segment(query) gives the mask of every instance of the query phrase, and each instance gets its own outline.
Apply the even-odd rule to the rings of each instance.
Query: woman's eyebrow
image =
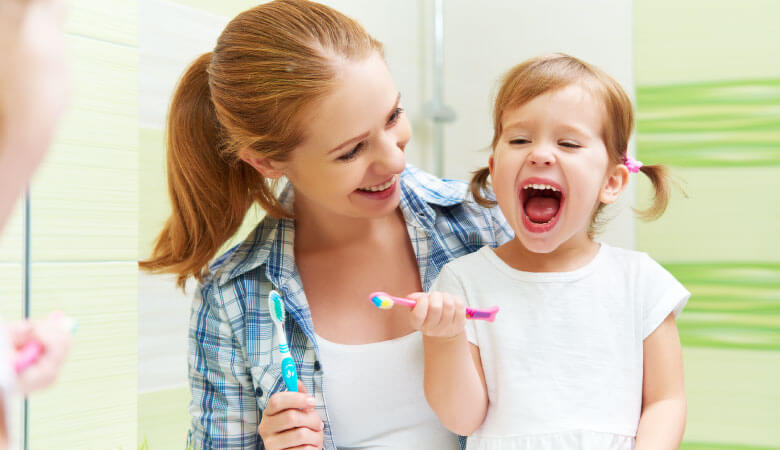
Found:
[[[328,150],[328,154],[335,152],[352,143],[355,143],[366,138],[371,133],[365,132],[357,136],[349,139],[338,145],[329,151]],[[401,95],[400,92],[397,95],[395,102],[390,112],[388,113],[387,118],[389,119],[398,107],[400,100]]]

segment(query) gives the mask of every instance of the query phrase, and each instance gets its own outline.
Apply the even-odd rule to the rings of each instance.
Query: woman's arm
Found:
[[[426,399],[444,426],[454,433],[465,436],[472,434],[482,423],[487,412],[488,400],[478,347],[468,342],[465,333],[465,306],[461,300],[451,295],[433,292],[429,294],[417,294],[409,297],[416,299],[418,304],[412,309],[413,325],[423,332],[425,366],[424,371],[424,387]]]
[[[644,373],[642,410],[636,438],[635,450],[650,449],[679,449],[685,427],[687,407],[684,388],[682,353],[674,316],[670,314],[658,328],[644,340]]]
[[[190,321],[190,333],[189,378],[192,394],[190,409],[192,420],[188,438],[188,447],[205,449],[209,448],[234,449],[255,448],[259,440],[257,433],[258,420],[257,403],[250,374],[246,372],[246,367],[240,342],[236,337],[223,309],[216,300],[211,289],[202,290],[198,287],[201,294],[194,296]]]

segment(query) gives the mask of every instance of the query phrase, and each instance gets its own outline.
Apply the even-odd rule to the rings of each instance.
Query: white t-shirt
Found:
[[[593,261],[576,271],[557,273],[535,273],[518,271],[508,266],[488,247],[453,261],[445,266],[432,289],[461,296],[469,306],[481,308],[497,305],[501,308],[494,323],[467,321],[467,339],[479,347],[489,396],[489,407],[484,423],[468,440],[468,449],[632,449],[641,411],[643,367],[643,342],[670,313],[679,314],[691,295],[671,274],[645,254],[602,244]]]
[[[422,336],[419,331],[399,338],[370,344],[352,345],[333,343],[318,336],[319,356],[322,366],[324,382],[323,390],[333,433],[338,450],[353,449],[457,450],[461,449],[457,436],[444,428],[425,400],[423,385],[423,372],[424,366]]]

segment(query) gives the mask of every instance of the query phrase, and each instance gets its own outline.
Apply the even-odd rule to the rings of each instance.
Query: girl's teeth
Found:
[[[524,189],[531,189],[543,190],[548,189],[558,193],[558,189],[550,185],[544,184],[529,184],[524,187]]]
[[[372,192],[377,192],[382,191],[387,189],[395,183],[396,179],[396,175],[394,175],[389,181],[382,185],[365,188],[359,188],[359,190],[367,191]]]

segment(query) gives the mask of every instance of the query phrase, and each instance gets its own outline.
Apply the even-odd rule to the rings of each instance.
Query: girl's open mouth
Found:
[[[556,183],[549,180],[529,179],[523,185],[521,189],[520,195],[524,213],[523,220],[524,225],[529,231],[537,233],[546,232],[553,228],[559,218],[564,199],[562,188]]]

